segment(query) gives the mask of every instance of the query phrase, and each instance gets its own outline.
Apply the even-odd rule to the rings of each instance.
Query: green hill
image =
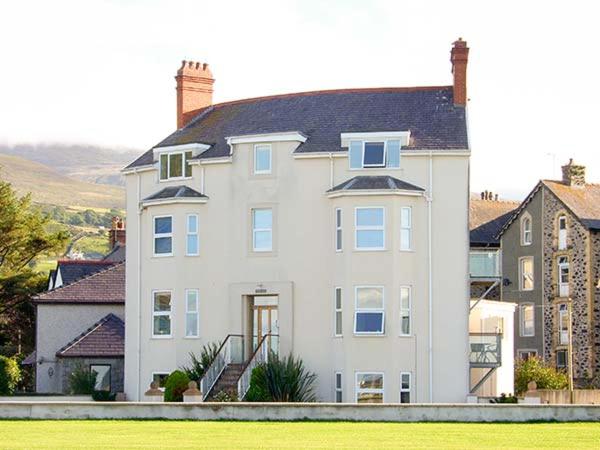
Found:
[[[34,202],[55,205],[88,207],[93,208],[125,208],[125,193],[122,187],[103,184],[96,184],[74,179],[64,175],[43,164],[19,157],[0,153],[0,178],[10,182],[18,193],[23,195],[31,191]]]

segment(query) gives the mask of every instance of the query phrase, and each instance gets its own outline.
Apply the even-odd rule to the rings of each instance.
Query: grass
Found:
[[[156,420],[140,421],[100,421],[94,420],[48,421],[7,420],[0,422],[0,448],[201,448],[259,448],[306,449],[329,448],[343,449],[352,448],[408,448],[413,449],[428,448],[460,449],[563,448],[600,448],[600,423],[543,423],[521,424],[409,423],[293,422],[230,422],[160,421]]]

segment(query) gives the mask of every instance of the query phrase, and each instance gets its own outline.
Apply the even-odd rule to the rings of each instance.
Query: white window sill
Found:
[[[196,336],[184,336],[183,339],[190,340],[195,340],[200,339],[200,336],[198,335]]]
[[[380,252],[387,251],[387,249],[385,248],[356,248],[356,246],[354,250],[357,252]]]
[[[172,257],[175,255],[172,253],[168,253],[170,254],[153,254],[152,257],[155,258],[163,258]]]
[[[164,179],[159,179],[159,183],[173,182],[180,181],[189,180],[193,179],[193,176],[189,177],[175,177]]]
[[[171,339],[174,337],[171,335],[152,335],[151,338],[153,340],[164,340]]]
[[[386,337],[386,335],[385,333],[373,332],[356,332],[356,331],[352,334],[356,337]]]

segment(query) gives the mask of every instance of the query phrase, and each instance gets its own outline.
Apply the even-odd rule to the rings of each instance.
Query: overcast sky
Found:
[[[140,1],[1,1],[0,5],[0,143],[45,142],[89,143],[146,150],[175,129],[175,73],[184,58],[210,63],[215,79],[215,102],[271,94],[333,88],[451,84],[449,53],[452,42],[460,36],[467,40],[471,50],[468,72],[469,122],[472,152],[471,191],[492,190],[507,198],[521,198],[539,179],[558,176],[559,166],[571,157],[588,167],[588,180],[600,182],[600,146],[598,142],[600,93],[600,28],[594,2],[506,1],[284,1]]]

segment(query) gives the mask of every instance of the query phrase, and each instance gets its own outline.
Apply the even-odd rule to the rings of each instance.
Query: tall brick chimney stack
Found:
[[[177,94],[177,129],[181,128],[187,124],[193,117],[196,111],[212,104],[213,85],[215,80],[207,64],[189,61],[184,60],[175,77],[177,84],[176,88]]]
[[[466,106],[467,100],[467,68],[469,49],[466,42],[460,38],[453,43],[453,47],[451,51],[451,58],[453,78],[453,90],[454,104],[460,106]]]
[[[122,218],[116,216],[112,218],[111,230],[110,228],[109,233],[109,247],[111,250],[114,249],[117,244],[122,245],[126,245],[126,235],[125,224]]]
[[[585,166],[579,165],[574,164],[572,157],[568,163],[562,167],[563,184],[570,186],[585,186],[586,181],[585,178]]]

